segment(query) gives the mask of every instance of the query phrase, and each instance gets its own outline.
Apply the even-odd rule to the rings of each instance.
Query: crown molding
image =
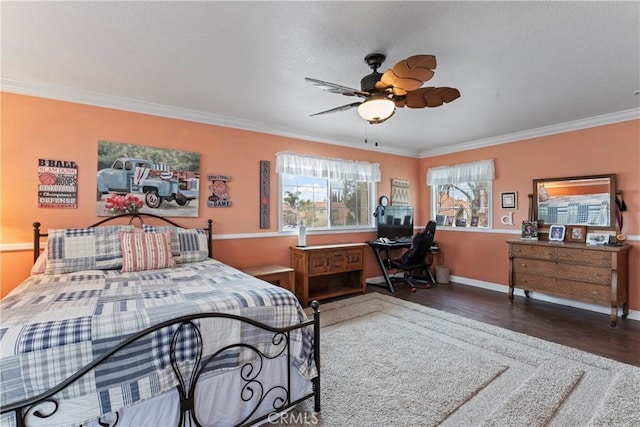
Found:
[[[264,123],[240,119],[176,107],[85,91],[67,87],[7,79],[0,79],[0,90],[5,92],[64,101],[157,116],[263,133],[285,137],[371,151],[417,158],[425,158],[524,140],[544,136],[626,121],[640,119],[640,109],[634,109],[525,131],[418,152],[412,150],[390,149],[386,147],[363,146],[361,140],[351,139],[338,140],[307,132],[274,127]]]
[[[452,146],[422,151],[418,157],[425,158],[457,152],[497,145],[545,136],[600,126],[633,120],[640,119],[640,109],[633,109],[624,111],[568,122],[500,136],[458,144]]]

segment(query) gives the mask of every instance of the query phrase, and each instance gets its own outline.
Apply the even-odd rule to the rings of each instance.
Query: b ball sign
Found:
[[[78,170],[76,162],[44,159],[38,159],[38,206],[41,208],[77,208],[77,190]]]

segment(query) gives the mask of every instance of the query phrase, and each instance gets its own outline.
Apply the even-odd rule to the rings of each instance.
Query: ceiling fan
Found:
[[[304,80],[329,92],[364,98],[364,101],[352,103],[313,114],[312,116],[344,111],[357,107],[359,115],[365,120],[372,124],[382,123],[391,117],[395,112],[396,107],[401,108],[405,107],[414,108],[437,107],[455,100],[460,97],[460,93],[457,89],[448,87],[420,87],[433,77],[436,66],[436,58],[432,55],[415,55],[401,61],[383,73],[377,71],[387,57],[382,53],[373,53],[366,56],[364,60],[374,72],[361,78],[361,86],[360,90],[308,77]]]

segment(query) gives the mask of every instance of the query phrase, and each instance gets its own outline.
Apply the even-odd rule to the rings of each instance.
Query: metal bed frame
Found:
[[[314,397],[314,411],[319,412],[321,408],[320,401],[320,320],[319,303],[314,300],[311,304],[313,311],[313,318],[304,322],[283,328],[275,328],[250,318],[224,313],[203,313],[184,316],[160,323],[137,333],[101,355],[56,386],[36,396],[1,406],[0,413],[13,413],[17,427],[26,426],[26,417],[31,414],[39,418],[47,418],[57,413],[60,403],[54,396],[100,365],[112,356],[133,343],[163,328],[175,328],[168,351],[173,373],[178,382],[177,389],[180,400],[180,426],[193,425],[202,426],[195,413],[195,395],[197,383],[208,366],[223,357],[228,350],[245,348],[254,353],[256,357],[253,361],[244,363],[237,371],[242,381],[241,393],[239,397],[244,403],[256,399],[255,407],[251,411],[238,425],[252,425],[268,419],[272,420],[275,413],[281,413],[310,398]],[[213,318],[230,319],[271,333],[271,344],[275,350],[275,354],[268,354],[247,343],[238,343],[225,346],[203,359],[202,336],[197,320]],[[291,353],[290,342],[291,332],[308,327],[313,328],[314,344],[314,360],[318,375],[311,380],[312,390],[297,400],[291,401]],[[257,378],[263,370],[266,359],[274,359],[285,354],[287,358],[287,373],[286,384],[279,384],[267,389]],[[190,369],[181,370],[178,365],[176,353],[180,334],[195,334],[197,343],[197,355]],[[94,227],[119,218],[129,218],[129,225],[136,219],[143,225],[145,217],[158,219],[178,227],[176,223],[166,218],[151,214],[135,213],[118,215],[104,219],[90,226]],[[34,222],[34,263],[40,253],[40,239],[49,235],[40,231],[40,222]],[[209,257],[212,255],[212,220],[209,219],[207,229]],[[269,402],[272,409],[266,414],[255,414],[262,402]],[[116,410],[116,420],[112,425],[98,418],[99,425],[115,427],[120,419]],[[46,403],[49,411],[39,406]]]

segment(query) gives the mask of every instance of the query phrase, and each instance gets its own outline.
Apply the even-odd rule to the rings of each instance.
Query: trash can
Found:
[[[448,268],[443,266],[436,266],[435,268],[436,278],[436,282],[439,284],[447,284],[449,283],[449,279],[450,273]]]

